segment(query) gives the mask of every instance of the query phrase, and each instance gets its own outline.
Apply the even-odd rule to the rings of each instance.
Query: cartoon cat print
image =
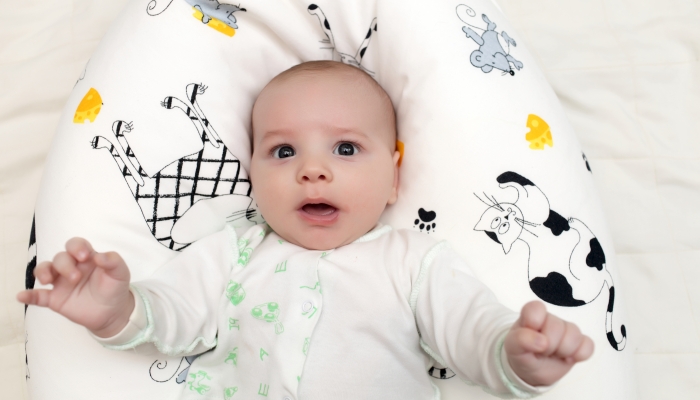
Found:
[[[204,84],[187,84],[185,100],[170,95],[161,102],[162,107],[170,110],[179,109],[185,116],[179,120],[191,122],[202,143],[202,147],[195,153],[179,158],[152,175],[146,173],[125,136],[133,131],[134,125],[121,120],[115,121],[112,128],[115,137],[111,140],[103,136],[95,136],[91,142],[93,149],[106,149],[111,154],[136,201],[152,235],[167,248],[178,251],[183,249],[193,242],[223,227],[225,221],[232,222],[245,219],[253,224],[262,222],[251,196],[250,182],[239,161],[221,139],[199,105],[197,99],[208,89]]]
[[[617,340],[614,333],[612,320],[615,297],[615,289],[611,274],[607,271],[605,254],[598,240],[592,232],[582,221],[575,218],[566,219],[551,209],[549,201],[542,191],[530,180],[514,172],[509,171],[498,176],[497,180],[501,189],[508,190],[516,189],[518,195],[517,200],[511,203],[497,201],[494,196],[485,195],[486,201],[476,196],[488,206],[473,230],[485,232],[490,239],[502,246],[504,252],[508,254],[516,240],[521,240],[529,247],[528,279],[531,290],[541,299],[551,304],[566,307],[576,307],[585,305],[593,301],[608,287],[609,297],[606,318],[606,335],[611,346],[619,351],[624,349],[627,335],[625,326],[621,325],[621,339]]]
[[[317,4],[312,4],[307,7],[307,11],[312,15],[317,17],[326,36],[321,42],[329,46],[322,48],[331,50],[331,59],[337,61],[360,68],[371,75],[375,74],[361,65],[363,58],[368,47],[373,33],[377,31],[377,18],[373,19],[365,36],[355,55],[348,54],[338,51],[331,27],[329,22],[321,8]]]

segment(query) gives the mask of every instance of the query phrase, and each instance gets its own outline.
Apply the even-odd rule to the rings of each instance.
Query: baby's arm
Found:
[[[84,239],[73,239],[67,243],[67,252],[58,254],[52,263],[41,263],[34,272],[41,283],[54,285],[54,289],[35,289],[18,293],[18,300],[25,303],[47,307],[86,327],[96,336],[105,339],[99,341],[106,347],[119,350],[131,349],[146,343],[153,343],[158,350],[168,355],[185,355],[202,353],[216,345],[217,315],[232,266],[237,256],[235,231],[228,229],[213,234],[194,243],[161,267],[148,279],[129,284],[129,272],[123,260],[115,253],[97,253],[89,247],[87,261],[81,251],[74,249],[74,241],[78,240],[90,247]],[[75,270],[79,271],[79,278],[70,279]],[[150,352],[149,348],[138,347],[140,351]],[[129,324],[130,318],[141,317]]]
[[[53,284],[53,289],[40,289],[26,290],[18,293],[17,299],[26,304],[47,307],[74,322],[84,326],[98,337],[110,337],[122,330],[127,323],[134,308],[135,301],[129,290],[130,272],[124,261],[118,254],[113,252],[97,253],[85,239],[73,238],[66,243],[66,251],[58,253],[51,262],[42,262],[35,269],[34,274],[41,284]]]
[[[569,370],[573,364],[566,360],[560,361],[568,367],[552,373],[551,369],[558,362],[541,360],[539,352],[548,355],[557,354],[557,350],[550,352],[550,345],[559,348],[562,321],[545,313],[544,319],[539,312],[540,303],[526,306],[522,317],[502,305],[485,285],[475,278],[465,262],[453,250],[443,248],[428,254],[425,259],[432,259],[431,264],[424,263],[411,295],[423,348],[440,363],[450,368],[461,378],[485,387],[491,392],[527,397],[543,392],[546,388],[541,387],[555,382]],[[531,342],[545,332],[553,333],[547,341],[547,350],[541,351],[540,347],[533,349]],[[576,358],[584,359],[590,356],[582,352]]]
[[[584,361],[592,355],[594,346],[590,338],[582,334],[575,324],[563,320],[547,312],[543,302],[533,301],[523,307],[520,317],[512,327],[505,339],[504,346],[508,361],[514,372],[527,383],[534,386],[550,386],[566,374],[572,368],[575,363]]]

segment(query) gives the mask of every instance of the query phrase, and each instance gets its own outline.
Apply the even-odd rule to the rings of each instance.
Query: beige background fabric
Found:
[[[700,199],[700,0],[609,0],[603,1],[503,0],[499,2],[559,96],[589,159],[616,245],[619,273],[623,281],[630,334],[634,334],[635,353],[640,399],[692,399],[700,388],[700,213],[697,209]],[[0,1],[4,13],[0,17],[0,355],[0,372],[4,378],[2,399],[25,399],[23,306],[14,301],[15,293],[23,288],[31,220],[45,157],[66,99],[96,45],[127,0],[37,0],[21,2]]]

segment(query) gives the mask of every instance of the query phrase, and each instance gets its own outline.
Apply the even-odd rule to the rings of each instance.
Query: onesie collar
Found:
[[[361,243],[371,241],[375,239],[392,230],[392,226],[382,224],[377,222],[377,225],[370,231],[351,243]]]

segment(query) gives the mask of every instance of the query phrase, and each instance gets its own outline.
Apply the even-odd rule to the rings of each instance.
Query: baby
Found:
[[[252,110],[253,150],[250,172],[258,206],[267,223],[254,226],[239,237],[231,226],[191,245],[147,280],[130,283],[129,268],[115,252],[97,253],[85,239],[72,238],[52,262],[39,263],[34,272],[41,284],[53,284],[53,288],[19,292],[19,302],[47,307],[88,328],[106,348],[146,351],[150,346],[168,355],[202,354],[192,364],[180,398],[253,399],[262,396],[277,399],[437,399],[440,395],[425,371],[435,362],[452,369],[462,379],[480,385],[497,394],[527,397],[545,390],[593,352],[593,342],[574,325],[548,313],[541,302],[526,303],[519,315],[501,305],[449,246],[420,233],[392,229],[377,222],[385,207],[397,201],[399,173],[394,109],[386,92],[363,71],[340,63],[320,61],[300,64],[275,77],[260,94]]]

